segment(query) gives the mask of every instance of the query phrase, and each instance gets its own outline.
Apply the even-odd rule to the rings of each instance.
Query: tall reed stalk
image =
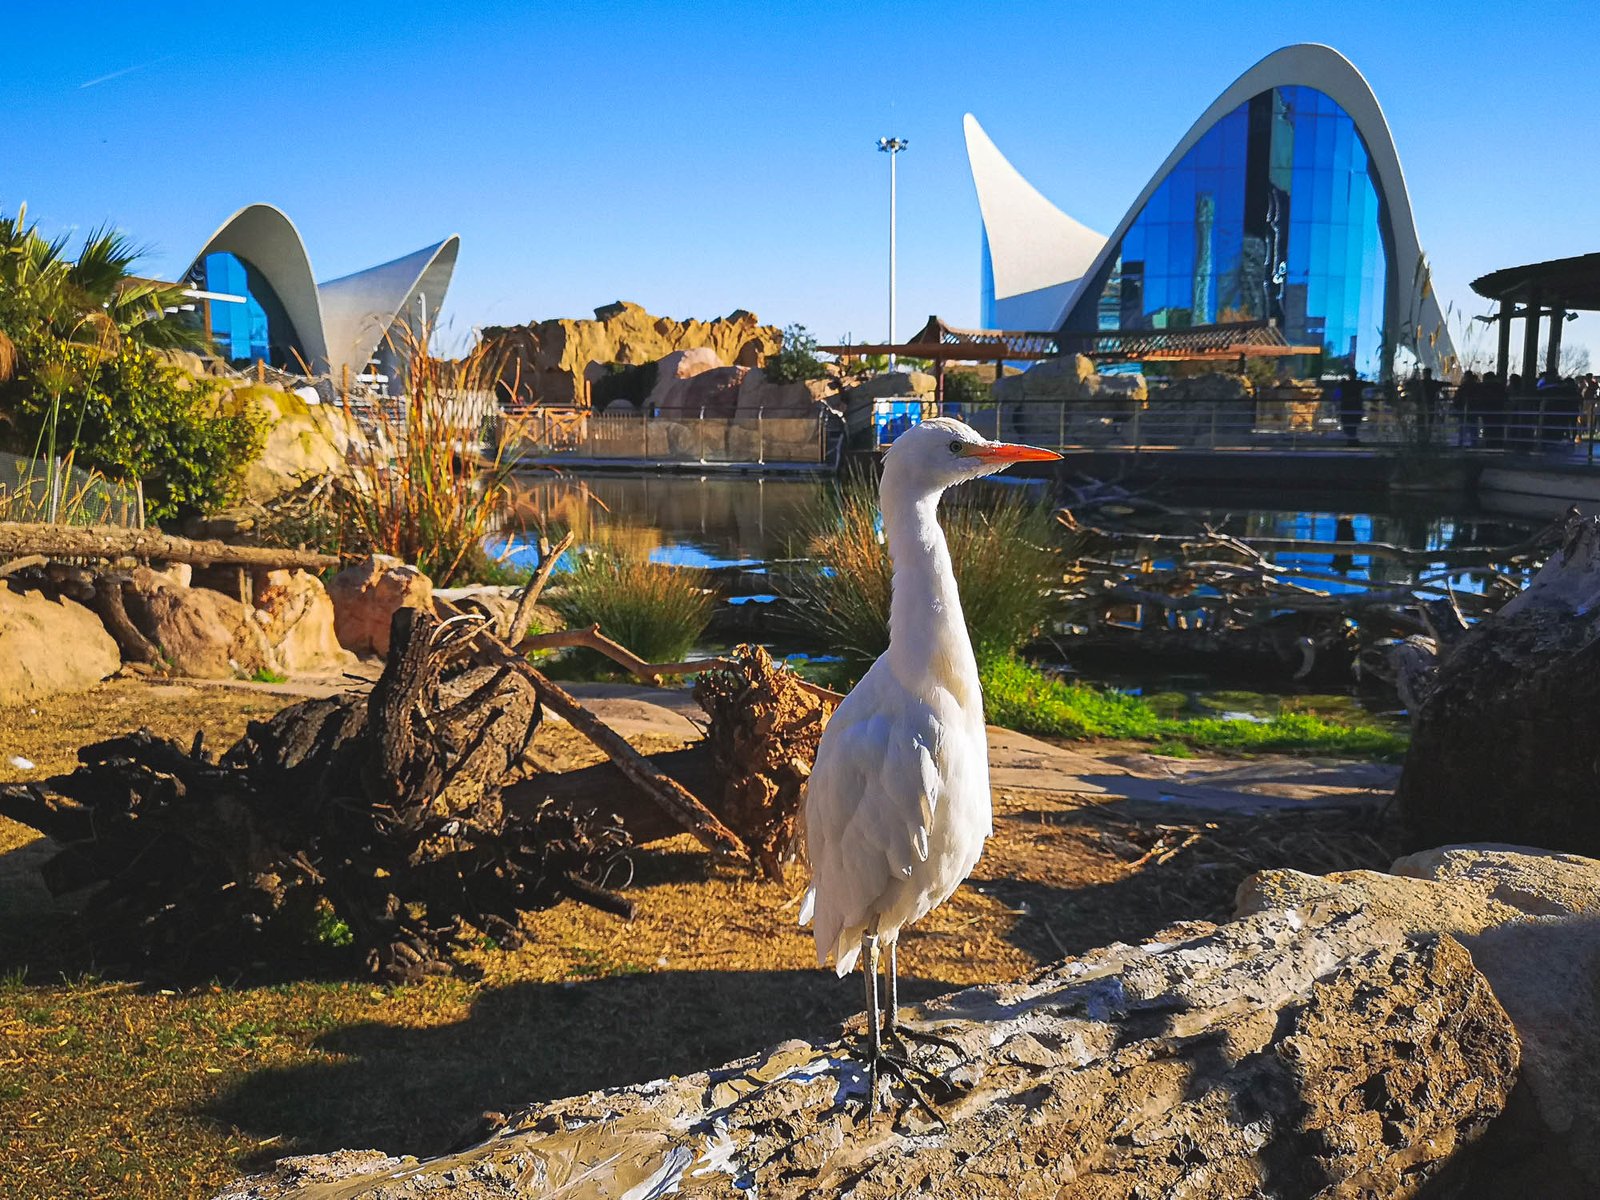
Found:
[[[504,447],[514,440],[501,429],[485,455],[479,398],[493,394],[494,375],[481,345],[461,360],[445,360],[430,353],[428,329],[401,332],[398,345],[405,395],[397,407],[380,401],[371,412],[371,450],[352,464],[352,479],[341,500],[347,542],[358,539],[374,550],[415,564],[443,586],[481,573],[489,564],[483,541],[497,527],[505,505],[511,463],[504,458]],[[346,396],[347,409],[356,417],[355,404]]]

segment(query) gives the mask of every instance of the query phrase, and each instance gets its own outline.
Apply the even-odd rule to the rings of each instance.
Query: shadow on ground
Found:
[[[1098,805],[1075,809],[1031,809],[1003,814],[996,824],[1033,834],[1031,849],[1026,838],[998,839],[974,883],[1019,916],[1006,936],[1015,945],[1044,962],[1082,954],[1116,941],[1139,944],[1178,922],[1230,920],[1239,884],[1259,870],[1284,868],[1316,873],[1357,869],[1386,870],[1398,852],[1393,830],[1381,815],[1367,810],[1232,814],[1132,805]],[[1049,869],[1051,864],[1077,864],[1069,878]]]
[[[820,971],[665,972],[556,984],[514,984],[480,993],[465,1021],[423,1029],[372,1022],[345,1026],[318,1037],[315,1048],[340,1060],[256,1071],[204,1109],[204,1115],[258,1137],[279,1139],[259,1155],[239,1165],[250,1170],[284,1154],[364,1147],[425,1156],[442,1152],[469,1137],[485,1111],[510,1112],[535,1102],[707,1069],[793,1037],[832,1038],[841,1022],[861,1010],[859,975],[842,980]],[[902,980],[903,1004],[952,991],[954,985],[931,980]]]

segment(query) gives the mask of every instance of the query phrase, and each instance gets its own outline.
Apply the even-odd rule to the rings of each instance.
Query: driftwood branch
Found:
[[[526,659],[484,627],[475,632],[472,638],[484,661],[508,667],[533,684],[541,703],[567,721],[571,726],[603,751],[625,776],[714,854],[737,862],[751,862],[749,851],[740,838],[690,792],[628,744],[626,740],[588,711],[576,698],[532,667]],[[448,602],[436,599],[437,606],[458,616],[463,615]]]
[[[678,676],[728,668],[734,665],[734,660],[727,657],[717,657],[669,663],[648,663],[630,650],[601,633],[598,624],[585,627],[556,631],[524,639],[520,647],[525,650],[540,650],[564,648],[587,648],[603,654],[641,680],[653,684],[663,677]],[[831,705],[842,700],[843,694],[796,677],[797,686]]]
[[[523,642],[532,619],[534,607],[543,591],[557,563],[575,541],[575,534],[569,530],[559,542],[546,556],[535,575],[524,588],[509,627],[504,631],[504,640],[508,646],[517,647]]]
[[[302,569],[317,571],[340,564],[339,556],[267,547],[236,546],[213,540],[194,540],[145,530],[108,526],[74,526],[0,521],[0,561],[23,555],[38,555],[49,558],[117,559],[125,557],[200,565],[222,564],[261,569]]]

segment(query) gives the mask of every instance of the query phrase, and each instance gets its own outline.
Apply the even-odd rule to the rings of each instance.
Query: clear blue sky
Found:
[[[284,207],[305,235],[318,279],[332,278],[459,232],[464,246],[445,314],[456,328],[580,314],[620,297],[679,318],[748,308],[774,323],[803,322],[821,339],[881,337],[886,328],[886,158],[872,144],[886,133],[910,138],[900,164],[900,333],[935,312],[956,323],[977,323],[979,219],[965,162],[960,117],[972,110],[1019,169],[1064,210],[1106,233],[1199,112],[1246,67],[1282,44],[1321,40],[1344,52],[1369,79],[1394,129],[1421,233],[1443,299],[1483,312],[1466,281],[1496,267],[1600,249],[1600,6],[1592,3],[1064,3],[764,5],[305,3],[109,3],[78,10],[0,2],[0,210],[24,201],[51,234],[109,222],[150,246],[149,272],[174,274],[227,214],[253,200]],[[1569,340],[1600,348],[1600,313],[1569,327]]]

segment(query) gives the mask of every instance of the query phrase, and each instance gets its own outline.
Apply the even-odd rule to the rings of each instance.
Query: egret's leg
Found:
[[[868,1116],[874,1115],[877,1110],[879,1065],[883,1058],[881,1035],[878,981],[879,961],[878,937],[874,931],[863,934],[861,957],[866,990],[866,1011],[869,1046],[869,1073]]]
[[[898,1030],[898,1013],[899,1009],[898,994],[897,939],[889,944],[887,960],[887,1010],[884,1024],[886,1040],[894,1038]]]

